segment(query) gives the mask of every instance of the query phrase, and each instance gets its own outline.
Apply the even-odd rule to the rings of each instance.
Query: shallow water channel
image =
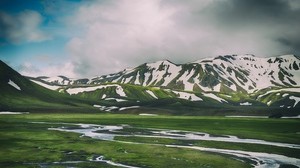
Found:
[[[118,141],[114,139],[116,136],[135,137],[158,138],[166,138],[180,140],[199,140],[212,141],[227,142],[240,143],[257,144],[275,146],[281,147],[290,148],[300,149],[300,145],[294,144],[271,142],[262,140],[254,139],[242,139],[235,136],[227,135],[211,135],[207,133],[173,130],[162,129],[142,128],[137,128],[126,125],[109,126],[107,125],[83,124],[74,124],[60,123],[65,125],[57,128],[48,128],[51,130],[78,133],[82,136],[90,137],[96,139],[111,141],[116,141],[122,143],[142,144],[140,143],[124,141]],[[234,150],[211,148],[199,147],[192,144],[180,145],[166,144],[168,145],[158,144],[152,143],[152,145],[160,145],[172,148],[181,148],[192,149],[202,151],[228,155],[237,159],[248,162],[252,165],[257,168],[274,167],[279,167],[283,165],[288,165],[294,167],[300,167],[300,159],[285,156],[276,154],[256,152],[243,151],[239,150]],[[100,161],[122,167],[131,167],[131,166],[115,163],[109,161],[105,161],[100,155],[99,157],[94,159],[94,161]]]

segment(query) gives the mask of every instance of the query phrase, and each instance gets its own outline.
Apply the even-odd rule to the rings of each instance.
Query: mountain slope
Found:
[[[88,108],[93,102],[86,100],[80,99],[63,94],[47,89],[36,84],[32,82],[15,71],[4,63],[5,62],[0,61],[0,88],[1,92],[0,97],[0,111],[10,110],[14,111],[19,110],[25,111],[40,110],[66,110],[71,109],[76,110],[76,108]]]
[[[170,88],[174,88],[187,91],[194,91],[198,90],[205,91],[214,91],[219,92],[228,91],[240,91],[250,93],[273,86],[286,86],[288,87],[300,85],[300,72],[299,74],[300,61],[298,57],[290,55],[278,57],[266,58],[257,58],[251,55],[241,55],[239,56],[221,56],[211,59],[206,59],[190,63],[179,65],[174,64],[168,61],[161,61],[154,63],[144,64],[133,69],[128,69],[118,73],[107,76],[102,76],[98,78],[94,78],[89,81],[90,84],[100,84],[108,82],[122,83],[149,86],[156,86]]]
[[[71,79],[61,76],[53,78],[35,78],[45,82],[57,85],[97,84],[114,83],[129,84],[145,86],[155,86],[173,89],[177,89],[187,91],[205,91],[226,92],[230,91],[250,93],[269,87],[300,87],[300,58],[293,55],[286,55],[277,57],[263,58],[254,57],[253,55],[226,55],[213,58],[200,60],[190,63],[177,65],[169,61],[160,61],[153,63],[145,63],[135,68],[129,69],[113,74],[101,76],[89,79]]]
[[[115,103],[115,105],[155,105],[160,108],[173,104],[176,109],[191,107],[203,108],[228,107],[228,109],[235,110],[238,108],[246,110],[255,109],[256,107],[275,111],[297,111],[300,107],[300,62],[299,57],[293,55],[265,58],[258,58],[251,55],[227,55],[178,65],[166,60],[153,63],[145,63],[135,68],[129,69],[113,74],[105,75],[93,78],[73,79],[61,76],[52,78],[45,77],[33,78],[29,79],[48,88],[80,97],[92,99],[101,102],[107,101]],[[163,105],[159,102],[169,102]]]

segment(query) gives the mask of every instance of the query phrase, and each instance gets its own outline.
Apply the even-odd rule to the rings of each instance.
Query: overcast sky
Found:
[[[97,0],[46,0],[42,1],[30,0],[0,0],[0,59],[4,61],[23,74],[31,76],[48,75],[46,76],[63,75],[71,77],[89,77],[117,72],[128,67],[134,67],[146,62],[152,62],[167,59],[175,63],[183,63],[190,62],[204,58],[228,54],[253,54],[260,57],[265,57],[286,54],[300,55],[300,0]]]

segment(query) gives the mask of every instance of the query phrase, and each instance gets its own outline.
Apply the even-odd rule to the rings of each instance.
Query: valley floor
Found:
[[[127,167],[252,167],[300,167],[300,119],[240,118],[187,116],[169,116],[117,114],[72,114],[68,113],[62,114],[26,114],[6,114],[0,115],[0,167]]]

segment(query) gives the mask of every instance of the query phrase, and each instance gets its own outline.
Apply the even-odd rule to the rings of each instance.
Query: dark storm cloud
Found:
[[[24,1],[18,0],[5,0],[0,2],[0,44],[7,43],[17,46],[29,43],[32,45],[46,41],[52,41],[59,44],[65,49],[66,53],[61,62],[65,68],[79,76],[91,76],[116,72],[128,67],[134,67],[142,63],[168,59],[176,63],[186,63],[204,58],[227,54],[253,54],[260,57],[288,54],[300,55],[300,0],[175,0],[110,0],[76,1],[63,0],[59,1],[32,1],[25,3],[14,3]],[[42,55],[48,55],[49,50],[44,50]],[[46,67],[41,72],[54,70]],[[18,4],[17,8],[14,4]],[[31,55],[25,52],[24,54]]]
[[[280,39],[280,37],[277,39],[278,43],[279,43],[284,46],[285,46],[290,49],[291,52],[294,53],[299,56],[300,54],[300,41],[299,36],[297,37],[292,37],[288,38],[282,37]]]
[[[300,0],[229,0],[223,1],[212,1],[204,8],[198,6],[190,8],[193,12],[193,16],[190,16],[184,19],[185,21],[190,19],[191,22],[198,22],[201,27],[203,23],[203,17],[205,22],[213,26],[217,32],[224,32],[221,34],[235,34],[240,32],[249,33],[260,35],[263,39],[256,39],[261,41],[257,41],[258,44],[268,42],[275,43],[270,47],[279,47],[280,51],[272,52],[268,55],[275,55],[288,53],[293,54],[300,55]],[[235,39],[242,41],[247,39]],[[257,52],[259,54],[265,54],[267,53]],[[268,47],[265,52],[269,52]]]
[[[220,17],[227,21],[232,21],[228,23],[244,24],[249,25],[246,23],[259,23],[264,25],[269,23],[274,25],[283,24],[295,24],[298,19],[299,22],[299,18],[300,10],[298,9],[293,9],[292,4],[288,1],[276,0],[234,0],[230,1],[227,1],[220,4],[216,10]],[[225,4],[223,5],[228,7],[224,9],[221,4]],[[259,26],[258,24],[253,26]]]
[[[74,12],[74,17],[71,17],[69,22],[71,26],[82,26],[80,30],[84,30],[80,37],[74,37],[68,42],[67,47],[76,68],[76,72],[86,75],[90,75],[112,73],[127,67],[133,67],[146,62],[150,62],[164,59],[168,59],[177,63],[182,63],[197,60],[206,57],[228,54],[252,54],[264,57],[285,54],[293,54],[300,55],[299,47],[300,31],[300,0],[294,0],[190,0],[186,1],[176,0],[121,0],[119,1],[109,1],[112,3],[99,3],[95,1],[81,6],[78,10]]]
[[[282,53],[287,52],[298,55],[300,54],[300,6],[300,1],[294,0],[288,1],[290,0],[232,0],[230,1],[226,1],[218,2],[214,4],[208,9],[210,14],[209,15],[213,16],[218,26],[235,31],[252,30],[260,34],[264,35],[272,40],[276,43],[279,43],[279,47],[282,49]]]

